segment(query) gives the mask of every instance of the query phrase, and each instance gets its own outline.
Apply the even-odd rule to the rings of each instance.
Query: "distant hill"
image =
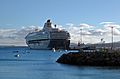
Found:
[[[95,44],[85,44],[85,46],[94,46],[98,48],[104,47],[109,48],[112,46],[112,43],[97,43]],[[120,41],[116,42],[113,43],[113,48],[120,48]],[[79,48],[79,46],[77,44],[73,43],[71,43],[70,47],[73,48],[74,47]],[[82,46],[83,46],[83,45],[82,44]]]
[[[102,43],[104,44],[100,43],[102,44],[98,43],[100,44],[94,44],[98,47],[111,47],[112,45],[112,43]],[[114,42],[113,45],[114,48],[120,48],[120,41],[118,42]]]

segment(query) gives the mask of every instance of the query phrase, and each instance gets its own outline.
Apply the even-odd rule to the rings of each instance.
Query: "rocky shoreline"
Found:
[[[59,58],[58,58],[56,62],[60,63],[73,65],[86,66],[120,66],[120,52],[116,51],[118,52],[84,52],[86,53],[80,52],[82,53],[78,52],[70,52],[66,54],[64,54]]]

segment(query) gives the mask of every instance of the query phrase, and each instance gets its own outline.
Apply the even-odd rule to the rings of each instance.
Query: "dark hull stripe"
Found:
[[[48,47],[48,48],[53,49],[51,48],[60,49],[69,49],[70,41],[71,40],[59,39],[51,39],[49,44]],[[43,41],[49,40],[50,39],[46,39],[42,40],[34,40],[28,41],[28,44],[39,43]]]
[[[41,39],[39,40],[31,40],[27,42],[30,44],[35,43],[39,43],[41,41],[45,41],[50,39]]]
[[[71,40],[50,40],[50,42],[48,46],[49,48],[62,49],[69,49],[70,41]]]

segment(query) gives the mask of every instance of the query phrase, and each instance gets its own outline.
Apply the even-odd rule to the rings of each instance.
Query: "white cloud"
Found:
[[[114,24],[116,22],[100,22],[102,23],[98,23],[102,25],[107,24]]]
[[[114,36],[114,41],[120,41],[119,39],[120,37],[120,25],[111,23],[112,24],[108,23],[110,24],[106,23],[106,24],[104,23],[101,28],[95,28],[95,26],[92,26],[85,23],[80,24],[79,26],[75,24],[69,23],[67,23],[66,26],[63,27],[62,25],[57,25],[57,28],[65,29],[66,30],[70,33],[71,37],[71,42],[78,43],[76,42],[80,41],[81,37],[80,36],[81,33],[80,28],[83,27],[82,34],[82,38],[84,43],[96,43],[100,42],[100,39],[103,38],[105,38],[103,39],[107,42],[111,42],[111,30],[110,26],[114,26],[113,30]],[[26,45],[25,42],[25,36],[29,33],[35,31],[35,29],[41,29],[44,27],[34,26],[22,26],[24,27],[20,27],[22,28],[18,30],[16,29],[0,29],[0,44],[4,44],[17,45]]]
[[[116,29],[118,28],[113,28],[113,34],[116,35],[120,35],[120,30]]]
[[[83,23],[79,25],[81,26],[80,27],[84,29],[88,29],[93,28],[95,27],[90,25]]]
[[[109,26],[111,25],[114,26],[113,32],[114,36],[114,41],[118,41],[119,40],[120,42],[119,37],[120,39],[120,32],[119,27],[120,25],[115,24],[109,24],[109,25],[108,24],[109,23],[111,22],[109,22],[107,22],[107,24],[106,24],[105,24],[100,28],[93,28],[95,27],[84,23],[83,25],[83,23],[79,25],[81,25],[81,27],[84,27],[82,31],[82,36],[84,44],[85,43],[96,43],[100,42],[100,39],[103,38],[104,38],[104,41],[109,42],[111,42],[111,28],[107,26]],[[80,42],[81,37],[80,36],[80,27],[79,26],[75,26],[75,24],[72,24],[72,26],[70,26],[66,29],[70,32],[71,37],[71,41],[77,43],[79,40]],[[114,23],[112,22],[110,23]],[[92,31],[91,29],[92,27]]]
[[[78,34],[80,31],[79,27],[71,26],[66,29],[67,30],[71,33],[73,33]]]
[[[83,30],[81,34],[84,35],[91,35],[92,33],[91,32],[87,30]]]
[[[30,26],[26,27],[22,27],[20,30],[12,29],[0,29],[0,44],[5,45],[3,44],[14,45],[26,45],[25,42],[25,36],[29,33],[35,31],[35,29],[39,29],[42,27],[34,26]]]
[[[12,33],[16,31],[16,29],[0,29],[0,34],[9,33],[7,32]]]
[[[56,28],[59,28],[60,30],[65,29],[65,27],[64,29],[62,25],[56,25]]]
[[[100,24],[103,24],[103,28],[106,34],[111,35],[112,28],[110,27],[113,27],[113,34],[116,35],[120,35],[120,31],[119,28],[120,30],[120,25],[116,24],[113,22],[103,22]]]
[[[105,24],[103,28],[105,29],[107,35],[108,33],[110,36],[112,29],[111,27],[113,27],[113,34],[116,35],[120,35],[120,29],[119,31],[120,25],[116,24],[106,24],[106,26]]]
[[[100,29],[97,29],[93,30],[89,30],[89,32],[90,32],[92,36],[98,36],[99,34],[99,36],[103,35],[104,31],[105,30]]]
[[[0,38],[11,37],[14,35],[11,35],[17,31],[14,29],[0,29]]]
[[[42,27],[34,26],[30,26],[26,27],[21,27],[23,28],[19,30],[15,33],[12,34],[15,35],[18,37],[24,37],[29,33],[35,31],[35,29],[36,29],[40,30],[41,28]]]
[[[71,37],[71,42],[78,43],[76,42],[80,41],[81,37],[80,34],[81,36],[81,31],[79,26],[75,26],[74,23],[71,27],[71,25],[68,25],[70,26],[65,29],[70,33]],[[84,28],[87,28],[87,29],[84,29],[82,31],[82,37],[85,38],[83,41],[86,42],[88,42],[89,37],[86,37],[92,34],[91,33],[89,30],[87,30],[89,28],[92,28],[88,25],[86,24],[82,24],[81,25],[86,27]],[[73,27],[73,25],[74,25],[74,26]],[[88,39],[86,39],[86,38],[87,38]]]
[[[74,24],[72,23],[68,23],[65,25],[70,26],[74,26]]]

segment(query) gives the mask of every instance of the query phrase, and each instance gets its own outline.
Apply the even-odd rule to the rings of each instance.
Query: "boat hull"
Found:
[[[32,41],[28,41],[27,44],[29,47],[29,48],[34,49],[54,49],[52,48],[59,49],[69,49],[70,40],[57,39],[53,39],[51,40],[44,40],[40,41],[42,40],[38,40],[36,41],[37,40]]]

